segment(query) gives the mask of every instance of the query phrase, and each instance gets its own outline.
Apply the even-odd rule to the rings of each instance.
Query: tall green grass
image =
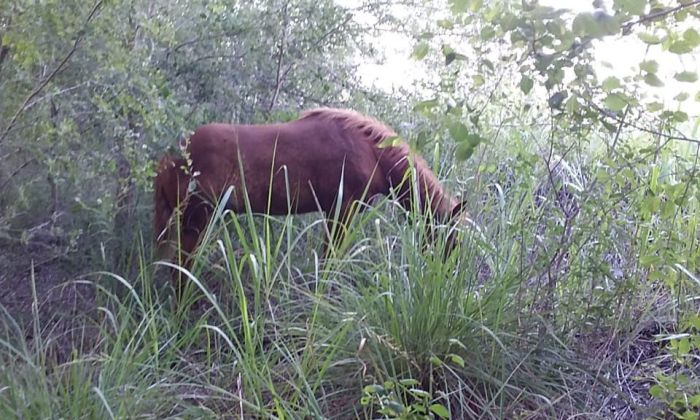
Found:
[[[462,418],[559,418],[575,414],[606,418],[605,399],[612,394],[634,407],[608,373],[615,353],[599,358],[589,348],[595,334],[623,349],[632,345],[635,320],[660,314],[658,307],[634,303],[655,290],[670,290],[684,302],[670,309],[687,320],[688,296],[695,286],[697,206],[694,199],[667,210],[669,218],[648,218],[656,202],[649,199],[644,178],[632,186],[608,168],[576,167],[588,175],[582,188],[594,198],[573,194],[580,206],[575,220],[566,222],[558,209],[556,188],[540,188],[547,174],[534,158],[530,167],[520,161],[506,182],[496,170],[482,187],[469,192],[475,207],[475,226],[462,229],[457,250],[445,259],[442,251],[449,226],[440,226],[432,244],[426,242],[430,220],[406,212],[388,198],[359,213],[347,227],[346,241],[326,260],[321,253],[326,233],[319,215],[276,217],[231,213],[218,207],[190,271],[164,262],[152,264],[149,247],[142,244],[133,252],[133,272],[129,278],[101,272],[76,281],[94,286],[98,293],[97,315],[80,320],[89,339],[64,344],[36,314],[31,338],[4,312],[0,356],[0,418],[232,417],[237,418],[411,418],[424,416]],[[625,255],[624,279],[615,279],[602,258],[612,248]],[[188,286],[177,303],[169,283],[170,270],[179,270]],[[630,188],[619,211],[594,206],[596,200],[611,200],[622,187]],[[688,197],[677,185],[660,177],[656,190]],[[676,276],[664,281],[655,272],[675,267]],[[668,247],[655,246],[649,234],[663,235]],[[675,250],[673,264],[665,264],[665,249]]]

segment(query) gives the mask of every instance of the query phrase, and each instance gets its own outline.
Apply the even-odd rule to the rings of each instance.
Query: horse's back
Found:
[[[362,195],[371,195],[389,192],[380,169],[377,165],[376,145],[333,121],[325,120],[299,119],[291,122],[265,125],[235,125],[216,123],[209,124],[199,127],[190,139],[189,150],[194,171],[200,174],[200,182],[204,189],[218,196],[229,184],[241,191],[245,185],[253,211],[284,214],[290,211],[289,204],[294,212],[312,212],[320,209],[328,211],[334,204],[341,186],[346,199],[360,199]],[[234,210],[242,210],[243,204],[240,200],[233,199]]]

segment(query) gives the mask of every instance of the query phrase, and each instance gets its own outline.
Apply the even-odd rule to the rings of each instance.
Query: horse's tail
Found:
[[[174,159],[169,155],[165,155],[160,161],[157,168],[157,172],[154,183],[154,241],[158,243],[168,239],[168,229],[174,210],[184,202],[188,183],[188,178],[184,168],[186,164],[185,160],[180,158]]]

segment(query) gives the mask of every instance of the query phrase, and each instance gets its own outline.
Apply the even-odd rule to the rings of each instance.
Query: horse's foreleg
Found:
[[[184,210],[181,220],[179,241],[178,258],[175,263],[188,270],[192,268],[195,258],[195,253],[196,249],[199,244],[201,235],[205,231],[211,212],[210,206],[206,203],[200,200],[193,199],[188,204]],[[178,298],[180,297],[184,288],[184,274],[178,270],[174,275],[174,285]]]

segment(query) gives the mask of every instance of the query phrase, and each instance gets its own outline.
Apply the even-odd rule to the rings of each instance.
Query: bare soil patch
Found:
[[[52,350],[59,361],[68,356],[73,348],[82,347],[86,339],[96,336],[96,329],[88,326],[95,324],[85,320],[95,318],[96,312],[94,287],[75,282],[85,270],[78,267],[63,255],[57,253],[52,247],[34,243],[27,244],[0,242],[0,304],[3,308],[0,312],[0,332],[11,340],[25,340],[30,343],[38,331],[41,335],[42,340],[51,341]]]

